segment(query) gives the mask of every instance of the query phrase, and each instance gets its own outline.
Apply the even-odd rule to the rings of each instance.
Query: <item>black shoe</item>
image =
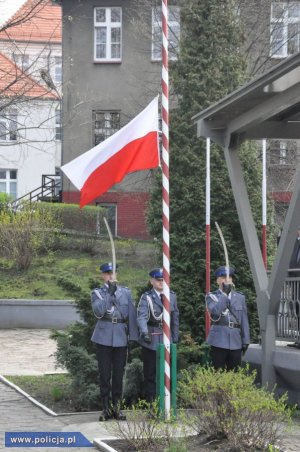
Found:
[[[299,348],[300,350],[300,342],[294,342],[296,343],[287,344],[287,346],[295,348]]]
[[[114,413],[114,417],[116,420],[125,421],[126,419],[126,415],[121,412],[123,411],[119,411]]]
[[[100,413],[99,420],[99,422],[103,422],[113,418],[113,416],[111,412],[109,410],[105,409]]]

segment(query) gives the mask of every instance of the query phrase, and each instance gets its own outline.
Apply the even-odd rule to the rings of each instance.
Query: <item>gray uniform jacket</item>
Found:
[[[128,345],[128,340],[138,341],[138,333],[136,317],[136,311],[133,299],[129,288],[122,286],[117,286],[117,290],[113,296],[109,295],[108,288],[105,284],[103,287],[93,290],[91,294],[91,300],[93,312],[98,319],[91,340],[96,343],[103,345],[115,347],[123,347]],[[122,321],[120,323],[116,322],[115,318]]]
[[[137,311],[137,319],[140,335],[138,343],[147,349],[156,350],[157,345],[163,343],[163,336],[162,323],[154,319],[150,310],[149,302],[147,297],[150,297],[153,307],[154,316],[158,318],[163,311],[163,304],[156,291],[152,289],[141,296]],[[178,343],[179,335],[179,311],[178,311],[176,295],[173,291],[170,291],[170,318],[171,342]],[[142,337],[142,333],[148,333],[151,337],[151,343],[149,344],[144,341]],[[156,326],[152,324],[156,322]]]
[[[245,296],[239,292],[231,291],[230,295],[228,296],[220,290],[207,294],[206,299],[206,305],[211,317],[211,326],[207,341],[208,344],[216,347],[232,350],[242,349],[242,345],[250,344],[250,339],[249,326]],[[241,328],[229,327],[237,323],[237,320]],[[228,309],[228,305],[233,313],[234,317]]]

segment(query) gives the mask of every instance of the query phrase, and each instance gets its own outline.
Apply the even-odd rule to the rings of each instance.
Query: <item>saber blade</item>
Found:
[[[113,280],[116,280],[116,255],[114,242],[110,227],[107,221],[106,217],[103,218],[107,229],[111,245],[112,256],[113,272]]]
[[[229,261],[227,248],[225,240],[222,232],[220,227],[216,221],[215,224],[219,234],[223,247],[225,258],[226,272],[226,276],[229,277]]]

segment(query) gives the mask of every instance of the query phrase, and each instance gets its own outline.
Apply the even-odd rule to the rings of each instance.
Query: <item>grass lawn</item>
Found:
[[[24,391],[51,410],[57,413],[64,413],[76,411],[72,401],[71,379],[68,374],[50,374],[52,375],[34,376],[12,376],[4,377],[8,380],[18,386]]]
[[[67,289],[59,284],[59,278],[64,277],[89,289],[89,279],[98,279],[101,285],[101,279],[99,275],[99,264],[111,260],[110,242],[106,241],[97,241],[92,252],[82,251],[83,245],[79,240],[69,238],[69,248],[65,243],[63,248],[47,255],[36,257],[27,271],[17,271],[14,267],[12,262],[1,257],[0,262],[1,279],[0,284],[0,298],[49,299],[69,299],[73,297]],[[139,242],[131,240],[115,240],[117,261],[119,265],[118,274],[118,279],[120,283],[130,287],[135,297],[135,288],[146,285],[149,269],[161,263],[157,261],[157,254],[154,244],[149,242]]]

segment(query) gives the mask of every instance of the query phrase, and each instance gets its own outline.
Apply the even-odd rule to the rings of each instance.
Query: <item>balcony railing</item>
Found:
[[[277,338],[282,340],[299,342],[300,338],[300,275],[300,269],[290,269],[289,274],[295,273],[296,277],[290,276],[285,280],[281,294],[277,318]]]

